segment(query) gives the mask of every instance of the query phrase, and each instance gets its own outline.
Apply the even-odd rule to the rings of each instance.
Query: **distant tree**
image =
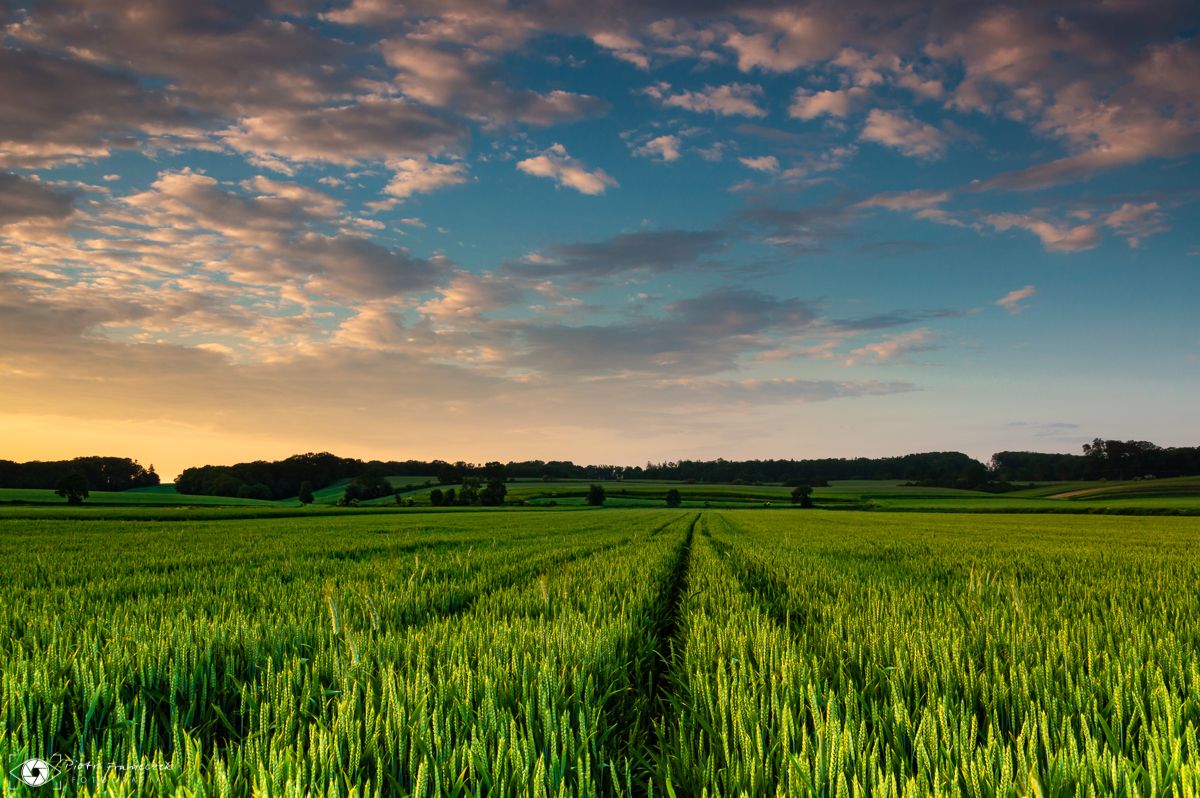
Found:
[[[231,497],[236,497],[241,489],[245,487],[245,483],[231,475],[223,474],[215,479],[213,486],[211,495],[215,495]]]
[[[586,500],[587,504],[593,506],[603,506],[606,496],[604,488],[601,485],[595,484],[590,485],[588,494]]]
[[[429,492],[429,499],[432,506],[442,506],[444,499],[444,494],[440,489],[435,488]]]
[[[668,507],[678,507],[681,503],[681,496],[678,490],[672,487],[666,494],[665,500]]]
[[[338,506],[356,506],[362,498],[362,492],[357,481],[353,481],[347,485],[342,497],[338,502]]]
[[[355,498],[362,500],[368,500],[393,495],[394,489],[390,482],[380,471],[371,469],[356,477],[347,487],[347,491],[355,490]]]
[[[307,505],[311,504],[314,500],[312,483],[309,481],[305,481],[300,484],[298,495],[298,499],[302,504]]]
[[[455,489],[451,488],[444,493],[443,504],[446,506],[452,506],[457,505],[458,501]]]
[[[78,472],[71,472],[62,476],[57,482],[55,489],[55,494],[66,499],[68,504],[77,505],[82,504],[84,499],[89,498],[89,491],[87,479],[84,475]]]
[[[503,474],[489,478],[487,485],[479,494],[479,498],[480,504],[487,506],[498,506],[503,505],[507,491]]]
[[[795,487],[791,493],[791,500],[793,504],[797,503],[803,508],[809,508],[813,507],[812,495],[813,491],[811,486],[802,484]]]
[[[476,477],[464,477],[462,481],[462,485],[458,495],[458,504],[465,506],[472,506],[480,503],[480,480]]]
[[[243,485],[238,489],[237,498],[250,499],[271,500],[272,495],[269,487],[262,483],[256,483],[252,485]]]
[[[991,476],[988,469],[984,464],[974,461],[964,467],[958,482],[964,489],[974,489],[987,485]]]
[[[442,463],[437,470],[437,481],[441,484],[455,484],[461,480],[463,475],[462,471],[455,466],[447,463]]]

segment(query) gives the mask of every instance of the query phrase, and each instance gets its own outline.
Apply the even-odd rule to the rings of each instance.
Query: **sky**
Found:
[[[49,0],[0,8],[0,458],[23,460],[99,454],[136,457],[169,478],[183,468],[325,450],[358,458],[484,460],[556,459],[619,464],[681,459],[869,456],[952,449],[985,459],[998,450],[1076,451],[1094,437],[1200,444],[1200,8],[1173,0],[995,3],[839,2],[387,0]]]

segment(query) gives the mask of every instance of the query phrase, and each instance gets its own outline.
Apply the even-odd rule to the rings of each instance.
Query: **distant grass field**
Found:
[[[1200,579],[1200,519],[751,510],[525,509],[476,510],[109,506],[90,508],[26,508],[42,518],[0,518],[0,558],[10,565],[0,597],[0,761],[15,763],[38,756],[61,768],[47,794],[94,796],[536,796],[959,796],[967,798],[1042,796],[1194,796],[1200,793],[1200,609],[1190,588]],[[33,794],[6,776],[0,797]]]
[[[271,501],[213,496],[203,496],[178,494],[172,484],[119,492],[91,491],[84,505],[175,505],[214,506],[218,505],[233,506],[272,506],[277,503]],[[0,503],[18,503],[63,505],[65,500],[48,489],[16,489],[0,488]]]
[[[416,491],[421,490],[427,481],[436,484],[436,477],[430,476],[391,476],[386,478],[396,490],[406,494]],[[344,479],[336,482],[326,487],[313,492],[314,504],[327,505],[333,505],[344,495],[346,486],[350,483],[351,479]],[[383,504],[396,502],[393,497],[383,497],[382,499],[372,500],[362,504]]]
[[[1119,482],[1071,482],[1049,483],[1002,494],[944,488],[914,487],[895,480],[834,481],[829,486],[814,489],[813,500],[822,508],[888,511],[1099,513],[1148,514],[1200,514],[1200,477]],[[606,490],[606,507],[664,507],[666,493],[673,488],[680,492],[683,509],[791,508],[791,488],[778,485],[712,484],[658,481],[519,480],[507,483],[507,503],[536,507],[583,507],[591,484],[600,484]],[[107,507],[209,507],[243,511],[252,508],[275,513],[294,509],[311,515],[321,510],[343,511],[335,507],[350,480],[344,480],[314,492],[314,505],[302,509],[295,498],[271,501],[177,494],[172,484],[121,492],[93,492],[78,512],[87,513]],[[14,517],[36,506],[62,506],[65,501],[49,490],[0,489],[0,516]],[[416,508],[432,509],[429,494],[434,489],[459,491],[462,485],[437,485],[435,477],[392,477],[388,479],[405,500],[412,500]],[[401,511],[394,496],[362,502],[357,511]]]
[[[1143,498],[1162,498],[1200,496],[1200,477],[1180,477],[1105,483],[1086,483],[1073,486],[1069,489],[1056,493],[1053,497],[1074,500]]]

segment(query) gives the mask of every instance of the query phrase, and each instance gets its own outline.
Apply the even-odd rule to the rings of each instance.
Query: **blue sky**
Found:
[[[1200,135],[1200,56],[1193,3],[1170,3],[506,3],[498,1],[193,4],[57,0],[7,11],[0,89],[0,430],[14,459],[108,452],[136,456],[170,474],[184,466],[325,449],[362,457],[537,458],[623,463],[686,457],[809,457],[958,449],[983,458],[1000,449],[1073,451],[1096,435],[1195,445],[1200,368],[1198,190]]]

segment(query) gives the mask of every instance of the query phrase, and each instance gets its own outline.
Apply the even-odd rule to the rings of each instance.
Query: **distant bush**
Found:
[[[56,495],[65,498],[68,504],[77,505],[82,504],[84,499],[89,496],[88,484],[87,479],[82,473],[74,472],[63,475],[57,482],[55,486]]]

